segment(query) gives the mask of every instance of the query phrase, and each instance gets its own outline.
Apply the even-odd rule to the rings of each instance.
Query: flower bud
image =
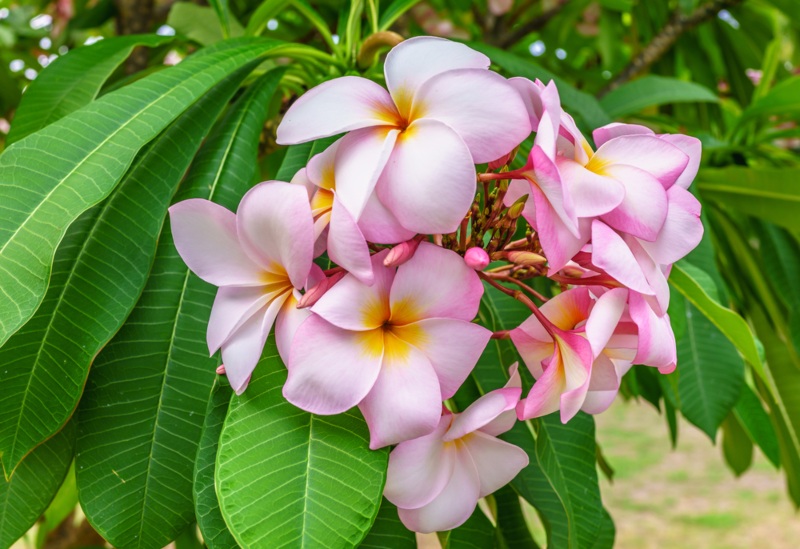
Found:
[[[225,364],[223,364],[216,368],[216,374],[221,375],[225,375],[226,373],[226,369],[224,365]]]
[[[345,275],[345,271],[340,271],[329,277],[328,276],[304,293],[297,305],[298,309],[308,308],[314,305],[325,293],[329,289]]]
[[[516,146],[513,150],[497,159],[492,161],[488,163],[488,168],[491,170],[495,170],[504,166],[510,163],[516,155],[518,148]]]
[[[525,201],[527,198],[527,194],[525,196],[516,201],[508,210],[507,216],[511,219],[516,220],[521,215],[525,206]]]
[[[419,245],[419,240],[415,238],[396,245],[388,253],[383,262],[385,267],[397,267],[408,261],[414,254]]]
[[[545,264],[548,260],[546,258],[533,252],[525,251],[510,251],[507,256],[509,261],[516,264],[526,266],[537,266]]]
[[[490,258],[488,254],[484,249],[477,247],[471,247],[466,252],[464,258],[465,261],[468,266],[476,270],[482,270],[487,267],[490,262]]]

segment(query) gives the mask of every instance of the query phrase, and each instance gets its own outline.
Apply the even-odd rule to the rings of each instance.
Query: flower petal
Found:
[[[391,156],[400,130],[385,127],[367,128],[351,132],[343,138],[335,158],[335,175],[337,196],[356,219],[360,217],[369,199],[372,195],[377,182]]]
[[[240,240],[249,254],[261,258],[268,270],[278,273],[282,271],[287,273],[294,287],[303,288],[312,266],[314,242],[313,220],[309,203],[305,190],[300,186],[277,181],[269,181],[256,186],[246,193],[239,206],[237,213],[237,227]]]
[[[480,481],[476,467],[468,452],[460,448],[455,453],[455,462],[452,474],[447,484],[437,497],[425,506],[414,509],[398,508],[398,514],[402,522],[407,528],[416,532],[425,533],[450,530],[459,526],[468,520],[476,508],[480,493]]]
[[[187,266],[202,279],[217,286],[263,286],[263,268],[250,258],[240,244],[236,230],[236,215],[225,208],[207,200],[199,199],[183,200],[169,208],[172,235],[177,249]]]
[[[652,241],[656,239],[665,222],[668,210],[667,196],[661,185],[653,176],[635,167],[618,164],[605,168],[606,173],[623,184],[625,188],[625,196],[621,203],[613,210],[602,215],[602,219],[610,226],[622,232],[647,240]]]
[[[374,280],[370,252],[366,241],[355,220],[348,210],[338,200],[334,200],[329,227],[327,246],[329,258],[337,264],[345,269],[360,281],[368,285],[372,284]]]
[[[640,265],[627,243],[618,233],[600,220],[593,220],[592,225],[592,263],[624,285],[637,292],[650,295],[654,294]]]
[[[397,112],[393,102],[386,90],[379,85],[367,79],[354,76],[346,76],[325,82],[309,90],[298,98],[285,115],[277,130],[277,143],[284,145],[295,144],[315,140],[366,127],[396,124]]]
[[[370,196],[358,221],[359,227],[367,241],[378,244],[394,244],[410,240],[417,233],[404,228],[390,210],[380,202],[377,193],[373,192]]]
[[[585,326],[585,332],[593,353],[596,357],[603,351],[615,331],[624,311],[627,300],[628,292],[626,288],[614,288],[602,294],[597,300],[592,309]]]
[[[538,188],[531,186],[531,194],[535,209],[535,222],[531,224],[536,228],[539,239],[548,261],[548,267],[550,274],[559,271],[574,257],[589,240],[590,236],[590,223],[588,219],[582,217],[578,222],[576,231],[568,226],[557,213]]]
[[[529,457],[525,451],[516,446],[481,432],[474,432],[464,443],[476,467],[480,481],[480,497],[484,497],[498,490],[513,480],[521,470],[529,464]]]
[[[478,430],[491,436],[498,436],[512,429],[517,420],[517,416],[515,408],[501,413],[494,419]],[[518,364],[516,361],[509,369],[509,379],[503,389],[514,388],[521,388],[521,379],[518,370]]]
[[[364,333],[343,330],[327,322],[319,316],[312,315],[298,327],[292,344],[288,364],[288,377],[283,389],[283,395],[288,401],[302,409],[317,414],[328,415],[341,413],[361,402],[373,386],[380,372],[383,345],[382,334],[373,332]]]
[[[629,308],[631,317],[638,327],[638,350],[633,362],[637,364],[642,364],[657,367],[661,373],[669,373],[675,369],[677,360],[675,339],[668,313],[661,316],[656,315],[643,296],[631,292],[629,299]]]
[[[471,321],[477,313],[483,292],[483,286],[474,270],[469,268],[457,253],[423,241],[411,259],[399,267],[391,288],[390,299],[393,323],[400,325],[428,318],[450,318]]]
[[[294,337],[298,328],[311,314],[308,309],[298,309],[297,306],[300,296],[299,292],[296,290],[287,298],[278,314],[275,325],[275,339],[278,351],[281,358],[286,365],[289,361],[291,348]]]
[[[450,427],[441,440],[448,441],[459,439],[482,428],[506,411],[514,409],[521,398],[521,387],[512,388],[508,387],[488,392],[474,402],[461,413],[456,415]]]
[[[431,318],[403,326],[393,328],[394,333],[424,353],[431,363],[437,375],[441,388],[441,401],[451,398],[471,372],[491,337],[492,332],[477,324],[463,320],[448,318]]]
[[[561,396],[566,387],[566,381],[563,369],[560,364],[561,356],[557,345],[552,347],[552,355],[544,361],[542,373],[537,379],[526,398],[520,401],[517,407],[517,415],[520,420],[524,420],[549,414],[558,410],[560,406]]]
[[[529,117],[531,127],[531,131],[537,132],[544,110],[544,104],[541,97],[545,86],[539,81],[534,82],[525,77],[513,77],[508,80],[508,84],[512,86],[518,93],[522,99]]]
[[[379,376],[371,390],[359,405],[370,430],[370,448],[374,450],[391,444],[395,444],[429,434],[437,427],[441,414],[441,392],[436,373],[425,355],[414,347],[387,332],[384,336],[385,350]]]
[[[421,36],[405,40],[391,50],[387,55],[384,68],[386,83],[393,99],[401,113],[405,115],[409,112],[414,95],[424,82],[440,73],[456,69],[488,69],[490,62],[489,58],[463,44],[432,36]]]
[[[264,287],[221,287],[217,292],[208,322],[207,335],[207,342],[210,354],[216,352],[234,332],[271,301],[277,297],[286,298],[283,294],[288,290],[283,288],[273,292],[265,292]]]
[[[667,191],[667,195],[669,203],[667,217],[663,227],[655,241],[651,242],[641,241],[641,245],[653,258],[658,263],[664,265],[671,264],[683,258],[701,242],[704,229],[700,217],[701,206],[698,200],[688,191],[676,184]]]
[[[384,496],[393,504],[402,508],[419,508],[429,503],[442,491],[452,475],[455,459],[455,446],[443,444],[441,438],[451,423],[452,415],[448,413],[442,416],[436,429],[430,434],[400,443],[390,454]]]
[[[374,279],[373,284],[368,286],[350,274],[346,275],[323,295],[312,307],[311,311],[338,327],[347,330],[361,331],[381,328],[390,318],[389,294],[395,277],[395,270],[383,266],[383,260],[388,253],[388,249],[372,256],[371,260]]]
[[[652,135],[626,135],[608,141],[598,148],[590,162],[621,164],[632,166],[650,174],[658,180],[666,189],[673,185],[684,171],[689,162],[689,157],[679,148],[664,140]]]
[[[685,153],[689,158],[689,162],[680,177],[675,181],[675,185],[684,189],[688,189],[698,172],[702,154],[702,145],[699,139],[690,136],[679,134],[664,134],[657,136],[675,146]]]
[[[610,177],[598,174],[585,168],[580,164],[567,158],[559,157],[557,163],[559,172],[566,188],[564,192],[572,197],[574,214],[579,217],[592,217],[608,213],[621,204],[625,196],[625,187],[618,181]]]
[[[561,396],[560,403],[560,415],[562,423],[566,423],[579,412],[589,387],[594,358],[589,342],[579,334],[564,332],[559,334],[557,347],[560,354],[561,367],[563,368],[565,377],[565,389]]]
[[[606,355],[599,355],[595,361],[592,368],[592,377],[589,388],[581,408],[585,412],[591,414],[597,414],[606,410],[613,402],[617,394],[620,384],[620,377],[613,362]]]
[[[415,95],[411,115],[411,120],[426,119],[437,120],[452,128],[467,145],[475,163],[484,163],[496,159],[512,150],[532,132],[524,103],[516,90],[501,76],[491,71],[476,69],[459,69],[445,72],[432,77],[421,86]]]
[[[612,123],[605,126],[598,128],[593,131],[593,138],[597,147],[600,147],[610,140],[618,137],[634,135],[647,135],[654,136],[655,132],[645,126],[632,124],[618,123]]]
[[[472,157],[466,145],[453,129],[440,122],[428,119],[414,121],[398,138],[393,152],[376,187],[380,201],[389,208],[405,228],[419,233],[434,234],[453,232],[469,210],[475,196],[476,178]]]

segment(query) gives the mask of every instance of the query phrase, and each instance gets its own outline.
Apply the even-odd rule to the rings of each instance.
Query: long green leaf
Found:
[[[722,332],[693,305],[688,304],[685,310],[686,320],[686,333],[677,343],[678,359],[678,389],[681,411],[688,420],[702,430],[714,441],[719,426],[732,409],[739,398],[744,379],[744,366],[741,358],[735,348]]]
[[[759,117],[778,116],[795,116],[800,113],[800,101],[797,100],[800,95],[800,76],[795,76],[781,82],[774,87],[765,95],[755,101],[745,109],[741,116],[743,120]]]
[[[96,360],[80,410],[78,482],[83,509],[95,528],[117,547],[163,547],[195,520],[192,493],[194,463],[218,359],[208,357],[205,332],[214,294],[213,288],[190,274],[176,250],[166,227],[160,240],[153,271],[140,300],[123,328]],[[229,111],[203,146],[179,196],[211,198],[232,209],[255,179],[258,140],[270,100],[284,71],[272,71],[253,84]]]
[[[379,24],[379,30],[383,31],[389,29],[395,21],[407,11],[420,2],[420,0],[393,0],[391,4],[388,5],[380,17]]]
[[[438,533],[442,542],[442,549],[483,549],[493,547],[495,538],[495,528],[480,508],[476,508],[470,518],[462,525],[450,531]]]
[[[752,464],[753,456],[753,443],[737,418],[734,414],[729,414],[724,420],[721,425],[722,435],[722,450],[725,461],[736,477],[740,476],[749,469]]]
[[[762,451],[772,464],[778,467],[780,464],[780,451],[777,436],[769,417],[758,398],[751,388],[745,384],[742,388],[740,397],[733,410],[735,416],[750,438]]]
[[[72,462],[75,444],[75,431],[73,423],[68,423],[65,428],[26,457],[10,480],[6,480],[0,476],[0,547],[9,547],[29,529],[46,509],[62,484]]]
[[[5,144],[9,145],[41,129],[91,102],[97,95],[103,85],[111,75],[125,60],[136,46],[156,47],[174,39],[172,37],[153,35],[133,35],[104,39],[92,45],[73,49],[68,54],[61,56],[40,73],[34,81],[29,84],[16,111],[10,131]]]
[[[78,502],[77,488],[73,461],[65,478],[61,486],[46,510],[40,518],[36,533],[36,545],[37,549],[42,549],[44,546],[50,533],[56,529],[64,520],[74,512]]]
[[[36,319],[47,314],[47,321],[27,324],[0,349],[0,362],[13,363],[18,380],[0,398],[0,447],[4,466],[11,471],[30,449],[59,429],[68,419],[78,402],[92,360],[120,327],[134,306],[145,284],[168,205],[202,140],[249,71],[245,66],[195,104],[160,136],[142,150],[119,187],[98,212],[96,220],[68,271],[60,293],[38,309]],[[70,383],[56,383],[68,379]]]
[[[218,378],[214,384],[206,413],[195,465],[193,490],[196,519],[206,545],[210,549],[237,549],[238,545],[228,529],[222,516],[214,484],[214,472],[219,439],[233,392],[230,387],[222,378]]]
[[[625,84],[611,91],[600,100],[600,104],[610,117],[617,118],[636,113],[645,108],[659,105],[686,102],[719,102],[718,97],[709,89],[696,83],[675,78],[652,75],[648,75]]]
[[[236,39],[218,47],[211,53],[195,57],[113,92],[16,143],[0,155],[0,291],[0,346],[27,321],[40,304],[47,286],[54,252],[66,229],[79,214],[108,195],[123,175],[139,150],[215,84],[230,73],[278,48],[279,42],[254,39]]]
[[[274,341],[271,337],[263,357],[256,369],[246,392],[232,400],[220,440],[216,474],[216,485],[223,515],[236,540],[244,547],[323,547],[330,549],[356,547],[367,534],[379,509],[388,459],[388,448],[372,452],[368,447],[368,428],[358,412],[352,411],[333,416],[316,416],[298,409],[284,399],[281,390],[286,378],[286,370],[278,357]]]
[[[508,549],[534,549],[538,548],[528,528],[521,506],[519,495],[509,485],[502,488],[493,494],[497,508],[497,527],[501,536]]]
[[[800,229],[800,218],[797,214],[800,209],[800,168],[761,168],[727,167],[729,168],[703,170],[698,178],[697,186],[701,195],[722,205],[796,231]]]
[[[557,84],[562,104],[580,117],[591,130],[612,122],[612,119],[595,97],[576,88],[534,62],[503,50],[478,42],[468,42],[469,46],[485,54],[496,64],[513,76],[522,76],[533,80],[537,78],[545,82],[552,80]]]
[[[417,549],[416,537],[415,534],[406,528],[399,519],[397,508],[390,502],[384,498],[377,516],[367,536],[359,546],[360,549]]]

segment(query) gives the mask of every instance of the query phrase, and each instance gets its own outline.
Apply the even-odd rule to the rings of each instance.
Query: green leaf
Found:
[[[288,148],[283,161],[276,175],[276,180],[283,181],[291,181],[292,177],[302,168],[305,167],[310,156],[314,144],[313,141],[296,145],[293,145]]]
[[[45,545],[48,535],[60,525],[66,518],[72,514],[78,504],[78,498],[74,467],[74,460],[61,486],[41,518],[36,533],[36,547],[40,549]]]
[[[214,484],[214,471],[219,439],[233,392],[225,380],[219,376],[214,384],[206,413],[195,465],[193,490],[196,519],[205,543],[209,549],[235,549],[239,547],[227,527],[222,516]]]
[[[607,509],[603,508],[603,517],[599,533],[594,544],[593,544],[592,549],[612,549],[614,546],[616,531],[614,522]]]
[[[719,102],[718,97],[709,89],[696,83],[675,78],[652,75],[648,75],[622,85],[611,91],[600,100],[600,104],[611,118],[618,118],[636,113],[648,107],[685,102]]]
[[[232,400],[220,440],[216,474],[216,485],[223,515],[236,540],[244,547],[307,547],[346,548],[355,547],[367,534],[380,506],[388,458],[388,448],[372,452],[368,447],[369,436],[366,424],[356,410],[333,416],[315,416],[298,409],[284,399],[281,390],[286,378],[286,371],[277,355],[274,339],[270,338],[264,356],[256,369],[246,392]]]
[[[763,375],[763,366],[754,335],[743,318],[715,301],[711,293],[715,287],[713,282],[707,274],[690,264],[682,262],[673,265],[669,279],[670,284],[682,294],[689,302],[715,325],[736,347],[741,354],[757,371]]]
[[[387,7],[380,17],[379,24],[379,30],[383,31],[389,29],[395,21],[407,11],[420,2],[420,0],[394,0]]]
[[[445,532],[440,532],[439,536],[442,545],[442,549],[486,549],[494,546],[495,534],[495,528],[480,508],[477,506],[470,518],[462,525],[452,530]]]
[[[214,8],[210,7],[197,5],[189,2],[177,2],[173,4],[166,23],[173,27],[177,32],[202,45],[210,45],[229,37],[236,37],[244,35],[244,29],[235,19],[228,17],[227,6],[222,17],[220,13],[221,6],[217,6],[220,0],[216,0]],[[221,19],[225,16],[226,20]]]
[[[497,526],[507,549],[533,549],[538,547],[529,530],[522,510],[519,496],[511,486],[505,486],[493,494],[497,509]]]
[[[733,411],[737,419],[752,441],[761,449],[764,454],[775,467],[780,467],[780,452],[776,433],[770,421],[770,417],[763,408],[761,402],[751,388],[745,384]]]
[[[224,38],[228,38],[232,37],[231,30],[232,17],[230,13],[229,0],[210,0],[209,3],[216,13],[222,32]],[[243,30],[239,24],[240,31],[239,36],[243,34]]]
[[[753,444],[748,435],[734,414],[729,414],[722,423],[722,449],[724,458],[726,463],[737,477],[741,476],[745,472],[749,469],[752,463],[753,455]]]
[[[764,96],[756,100],[745,109],[740,118],[744,120],[760,117],[778,116],[783,117],[800,115],[800,102],[797,97],[800,97],[800,76],[794,76],[783,81],[776,85]]]
[[[479,42],[468,42],[469,46],[485,54],[496,64],[513,76],[522,76],[532,80],[539,79],[546,83],[551,80],[555,81],[563,105],[571,112],[580,116],[585,123],[591,130],[612,122],[612,118],[605,111],[599,101],[590,94],[581,91],[537,64],[519,56]]]
[[[74,452],[75,431],[73,423],[69,423],[65,428],[26,457],[9,481],[0,476],[0,547],[9,547],[35,524],[40,515],[45,511],[64,480],[71,464]]]
[[[215,289],[190,273],[175,249],[169,230],[164,228],[152,272],[140,300],[124,326],[95,361],[84,398],[81,402],[77,465],[81,504],[94,527],[116,547],[163,547],[195,520],[192,493],[194,462],[198,449],[202,426],[218,361],[208,357],[205,334]],[[242,95],[205,143],[179,196],[212,198],[230,208],[236,205],[255,177],[258,140],[270,100],[283,71],[268,72]]]
[[[75,48],[46,67],[28,86],[13,119],[13,123],[5,143],[10,145],[73,112],[94,100],[104,83],[125,60],[136,46],[154,47],[172,41],[174,37],[153,35],[134,35],[130,36],[107,38],[89,46]]]
[[[736,403],[739,398],[744,379],[744,366],[741,358],[735,348],[721,331],[693,305],[687,304],[685,315],[687,322],[686,333],[677,343],[678,367],[678,389],[681,411],[688,420],[703,431],[714,441],[717,429]]]
[[[5,198],[0,204],[0,290],[3,294],[0,304],[0,346],[31,317],[44,296],[55,250],[70,223],[81,213],[107,196],[123,175],[139,150],[215,84],[234,71],[277,50],[285,52],[275,41],[237,39],[226,43],[203,55],[191,57],[175,66],[152,75],[109,94],[9,147],[0,157],[0,192]]]
[[[760,218],[795,231],[800,230],[800,217],[797,213],[800,207],[800,169],[792,168],[760,168],[729,167],[721,169],[704,169],[698,177],[697,188],[703,197],[746,214]]]
[[[268,0],[264,0],[250,17],[245,32],[246,36],[256,36],[261,33],[268,20],[273,18],[281,12],[291,0]]]
[[[417,545],[415,533],[407,529],[399,519],[397,508],[390,502],[384,498],[382,502],[377,516],[367,536],[359,546],[360,549],[416,549]]]
[[[156,244],[170,200],[203,139],[250,69],[246,67],[236,72],[194,105],[161,135],[142,150],[117,190],[98,210],[94,224],[81,243],[73,262],[57,273],[60,283],[57,290],[48,292],[49,297],[37,311],[34,322],[29,322],[0,349],[0,361],[14,364],[15,382],[0,400],[0,447],[5,468],[12,470],[30,449],[59,429],[71,415],[80,398],[91,362],[127,318],[143,289],[155,254]]]

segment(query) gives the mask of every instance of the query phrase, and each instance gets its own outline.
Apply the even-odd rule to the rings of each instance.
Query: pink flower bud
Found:
[[[325,278],[311,288],[302,296],[297,305],[298,310],[299,309],[307,308],[312,306],[335,284],[346,274],[345,271],[341,271]]]
[[[533,252],[525,251],[513,251],[508,253],[508,260],[513,263],[526,266],[535,266],[542,265],[547,262],[546,258]]]
[[[226,373],[226,369],[224,365],[225,364],[223,364],[216,368],[216,374],[221,375],[225,375]]]
[[[477,247],[471,247],[466,252],[464,258],[465,261],[468,266],[476,270],[481,270],[488,266],[490,259],[488,254],[484,249]]]
[[[417,249],[420,241],[415,238],[396,245],[388,253],[384,260],[384,266],[389,267],[397,267],[408,261],[413,256]]]

